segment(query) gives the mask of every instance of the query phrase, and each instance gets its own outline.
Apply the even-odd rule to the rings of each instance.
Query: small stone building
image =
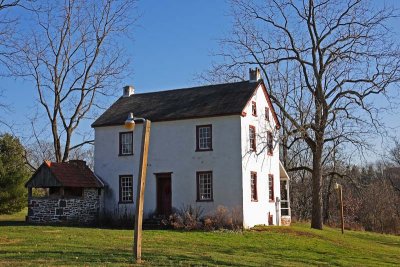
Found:
[[[49,224],[47,223],[78,224],[92,224],[97,222],[102,201],[102,190],[104,186],[103,182],[98,178],[94,174],[86,164],[86,162],[81,160],[72,160],[68,162],[57,163],[46,161],[39,167],[30,179],[25,185],[28,189],[28,209],[27,222]]]

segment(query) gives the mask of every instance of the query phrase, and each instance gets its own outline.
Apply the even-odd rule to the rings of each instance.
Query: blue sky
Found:
[[[135,86],[136,93],[191,86],[196,85],[195,75],[209,68],[212,62],[217,59],[210,55],[218,49],[218,39],[228,33],[231,27],[229,12],[229,3],[223,0],[186,1],[180,0],[161,1],[152,0],[143,0],[138,2],[138,11],[141,16],[133,32],[133,39],[125,38],[124,45],[130,55],[132,63],[133,74],[122,81],[119,87],[129,84]],[[1,78],[0,87],[5,89],[3,100],[11,107],[12,112],[0,116],[17,125],[16,129],[23,135],[29,122],[28,115],[33,113],[36,103],[36,92],[32,88],[33,84],[18,80]],[[400,137],[400,108],[393,114],[384,115],[387,124],[397,129],[396,135]],[[400,8],[400,1],[394,0],[387,0],[386,2]],[[376,1],[377,5],[381,5],[383,1]],[[400,28],[400,23],[397,22],[396,28]],[[89,128],[89,122],[83,126]],[[110,100],[111,104],[116,98]]]

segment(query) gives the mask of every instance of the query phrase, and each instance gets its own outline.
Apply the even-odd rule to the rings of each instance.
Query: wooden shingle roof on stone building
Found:
[[[101,188],[105,186],[102,181],[94,175],[94,174],[86,164],[86,162],[81,160],[70,160],[69,162],[55,163],[56,162],[45,161],[36,171],[28,181],[25,185],[25,187],[69,187],[92,188]]]
[[[271,110],[278,129],[280,125],[270,99],[264,85],[263,80],[257,81],[247,81],[187,88],[147,93],[135,94],[128,97],[121,97],[92,124],[92,127],[123,125],[129,113],[133,112],[136,117],[143,117],[154,122],[161,121],[167,121],[231,115],[242,115],[243,110],[255,92],[259,85],[262,85],[267,100],[272,108]]]

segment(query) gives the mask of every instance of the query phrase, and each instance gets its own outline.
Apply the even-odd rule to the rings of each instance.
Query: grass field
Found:
[[[143,257],[145,266],[269,266],[304,266],[308,265],[351,266],[367,266],[400,265],[400,237],[362,232],[348,231],[342,236],[340,230],[326,227],[323,231],[311,230],[307,224],[295,224],[290,227],[262,227],[240,233],[222,232],[143,231]],[[47,266],[62,265],[83,266],[113,265],[122,266],[133,265],[132,254],[133,231],[89,228],[67,227],[37,226],[26,225],[23,221],[24,212],[14,215],[0,217],[0,266],[30,266],[42,265]]]

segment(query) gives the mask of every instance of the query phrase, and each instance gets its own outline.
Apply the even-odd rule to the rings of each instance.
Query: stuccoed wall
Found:
[[[280,181],[279,158],[279,132],[276,128],[275,122],[271,112],[272,108],[267,101],[261,84],[244,110],[247,116],[241,117],[241,124],[242,174],[243,198],[243,214],[244,220],[243,225],[246,229],[255,225],[268,225],[268,215],[273,214],[273,225],[276,225],[278,213],[276,211],[276,197],[280,197]],[[256,127],[257,153],[250,151],[249,130],[250,125]],[[257,172],[257,189],[258,201],[251,201],[251,172]],[[273,155],[268,155],[266,147],[267,141],[267,132],[271,130],[274,135],[274,143]],[[269,174],[274,175],[274,201],[269,201]],[[257,116],[252,116],[252,101],[256,102]],[[266,121],[265,116],[265,107],[269,108],[269,113],[270,122]]]
[[[86,188],[85,187],[83,197],[79,198],[36,198],[32,197],[28,199],[28,212],[27,221],[31,223],[59,223],[88,224],[92,224],[96,222],[98,217],[101,197],[98,193],[98,189]]]
[[[213,212],[221,205],[229,209],[242,207],[242,185],[240,139],[240,115],[232,116],[216,117],[159,122],[153,122],[151,128],[144,207],[144,213],[145,219],[157,209],[156,173],[171,172],[172,207],[179,209],[186,205],[203,209],[203,216]],[[103,180],[107,186],[104,195],[104,214],[114,217],[134,216],[136,201],[128,204],[119,203],[119,175],[133,175],[133,184],[134,200],[136,200],[138,168],[140,161],[140,148],[142,133],[142,124],[137,124],[133,136],[134,155],[128,156],[119,156],[119,132],[128,131],[122,126],[95,127],[95,164],[94,168],[95,174]],[[196,185],[196,171],[213,171],[213,201],[207,202],[197,202]],[[213,151],[196,152],[196,126],[212,124],[212,140]]]

